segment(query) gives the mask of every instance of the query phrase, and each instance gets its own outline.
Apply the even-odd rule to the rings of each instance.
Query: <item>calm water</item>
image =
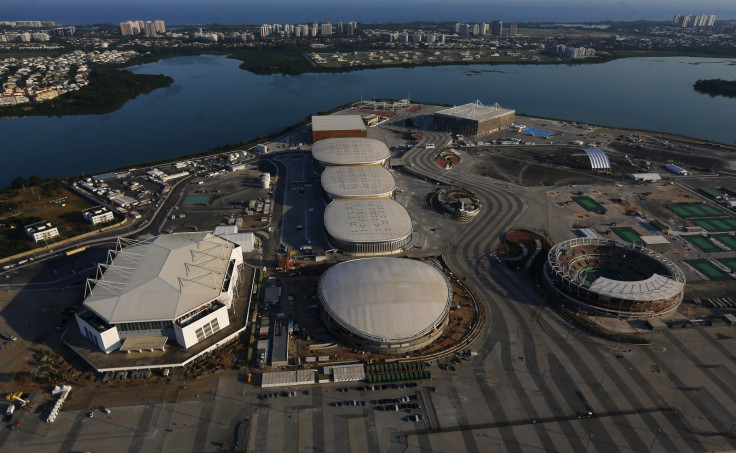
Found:
[[[111,114],[55,118],[37,117],[0,120],[1,155],[5,164],[0,169],[0,185],[5,186],[17,175],[59,176],[97,172],[111,168],[209,150],[219,145],[243,141],[280,130],[314,113],[363,98],[382,97],[417,99],[428,103],[461,104],[479,99],[486,104],[497,102],[520,113],[606,125],[664,131],[732,144],[736,142],[736,100],[699,94],[690,88],[698,78],[735,78],[736,59],[660,58],[625,59],[597,65],[497,66],[456,66],[369,70],[340,74],[317,74],[260,76],[238,69],[239,62],[222,56],[196,56],[174,58],[133,68],[134,72],[171,75],[175,84],[129,101],[122,109]]]

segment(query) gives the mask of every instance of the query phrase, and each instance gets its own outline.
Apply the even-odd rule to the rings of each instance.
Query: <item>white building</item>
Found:
[[[45,221],[41,221],[24,227],[26,234],[36,243],[56,237],[60,236],[57,227],[55,227],[49,222]]]
[[[163,348],[167,340],[174,339],[182,348],[188,348],[219,332],[230,324],[229,313],[237,293],[240,266],[243,262],[241,247],[207,232],[163,235],[140,241],[119,241],[117,249],[109,251],[107,263],[98,265],[96,278],[87,280],[84,307],[75,317],[82,336],[105,353],[119,350]],[[124,344],[127,342],[147,346],[141,347]]]
[[[111,210],[104,206],[96,206],[82,211],[83,218],[93,225],[96,225],[112,221],[115,218]]]

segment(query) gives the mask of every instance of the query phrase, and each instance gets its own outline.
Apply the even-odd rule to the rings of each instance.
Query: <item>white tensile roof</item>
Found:
[[[340,240],[358,243],[394,241],[404,238],[412,233],[412,226],[411,219],[405,208],[397,202],[389,198],[379,198],[375,199],[335,199],[325,208],[324,219],[325,227],[330,236]]]
[[[613,298],[625,298],[629,300],[644,301],[654,301],[661,300],[676,296],[682,292],[685,283],[683,283],[671,278],[657,274],[653,274],[650,278],[639,281],[622,281],[614,280],[603,277],[598,278],[590,287],[590,291],[603,296],[607,296]]]
[[[351,130],[365,130],[366,127],[360,115],[338,115],[316,116],[312,116],[312,130],[315,131]]]
[[[332,138],[321,140],[313,144],[312,149],[313,158],[328,165],[354,165],[377,164],[381,163],[390,157],[390,153],[386,145],[382,142],[377,140],[365,138]]]
[[[376,340],[393,342],[413,340],[430,332],[441,323],[449,311],[451,300],[451,291],[447,281],[440,271],[431,265],[419,261],[399,258],[368,258],[344,262],[334,266],[324,273],[320,281],[320,295],[323,305],[333,320],[355,334]]]
[[[484,105],[479,101],[475,101],[475,102],[449,108],[438,111],[434,114],[478,121],[479,122],[485,121],[514,112],[515,110],[501,108],[497,103],[491,106]]]
[[[103,275],[89,282],[93,286],[83,304],[111,324],[128,322],[173,320],[218,297],[221,293],[234,244],[208,232],[162,235],[130,245],[117,252],[111,262],[107,265]]]
[[[395,183],[392,173],[379,165],[371,166],[333,166],[327,167],[321,176],[321,183],[324,190],[336,197],[347,198],[387,196],[395,189]]]
[[[585,152],[588,156],[590,160],[591,164],[591,168],[594,170],[610,170],[610,163],[608,157],[605,152],[601,149],[595,148],[585,149]]]

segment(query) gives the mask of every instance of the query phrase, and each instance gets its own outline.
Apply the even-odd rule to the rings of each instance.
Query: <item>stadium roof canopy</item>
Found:
[[[390,153],[387,147],[383,142],[372,139],[351,137],[353,138],[333,138],[321,140],[315,143],[312,148],[313,158],[328,165],[354,165],[377,164],[381,163],[390,157]]]
[[[355,243],[372,243],[398,240],[406,237],[412,233],[412,226],[411,219],[405,208],[397,202],[389,198],[377,198],[373,199],[336,199],[325,208],[324,219],[326,229],[330,236],[343,241]]]
[[[601,149],[595,148],[590,149],[584,149],[590,160],[591,164],[593,170],[610,170],[610,163],[608,157],[605,152]]]
[[[83,304],[111,324],[129,322],[174,320],[219,296],[222,292],[231,255],[235,244],[206,232],[163,235],[137,242],[114,252],[114,257],[105,265],[99,265],[105,272],[96,279],[88,279],[88,294]]]
[[[333,166],[327,167],[321,176],[321,183],[324,190],[335,197],[350,198],[388,196],[395,188],[395,181],[391,173],[380,165],[373,165],[371,166]]]
[[[514,110],[501,108],[497,103],[491,106],[483,105],[478,99],[474,102],[437,111],[436,114],[483,122],[508,113],[516,112]]]
[[[312,131],[325,131],[348,130],[365,130],[366,127],[362,119],[361,115],[349,115],[342,115],[312,116]]]
[[[650,278],[639,281],[621,281],[600,277],[590,286],[590,290],[602,296],[607,296],[613,298],[625,298],[630,300],[643,301],[650,301],[663,300],[676,296],[682,292],[684,287],[684,283],[668,277],[657,274],[653,274]]]
[[[432,331],[448,315],[452,294],[447,281],[442,273],[431,265],[415,260],[396,258],[368,258],[344,262],[330,268],[320,280],[320,295],[325,309],[334,321],[355,334],[375,340],[392,342],[407,341],[420,337]]]

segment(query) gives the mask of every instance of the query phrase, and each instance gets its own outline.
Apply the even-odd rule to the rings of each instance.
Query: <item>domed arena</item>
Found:
[[[423,348],[438,338],[447,324],[453,294],[449,283],[442,272],[433,266],[416,260],[380,257],[360,259],[344,262],[331,267],[320,279],[318,291],[321,304],[323,322],[334,335],[348,345],[362,350],[384,354],[403,353]]]
[[[664,314],[676,309],[683,299],[685,283],[684,274],[678,266],[664,256],[649,249],[632,244],[597,238],[579,238],[562,242],[554,246],[548,253],[545,276],[549,286],[565,299],[579,305],[583,310],[597,314],[628,318],[644,318]]]

